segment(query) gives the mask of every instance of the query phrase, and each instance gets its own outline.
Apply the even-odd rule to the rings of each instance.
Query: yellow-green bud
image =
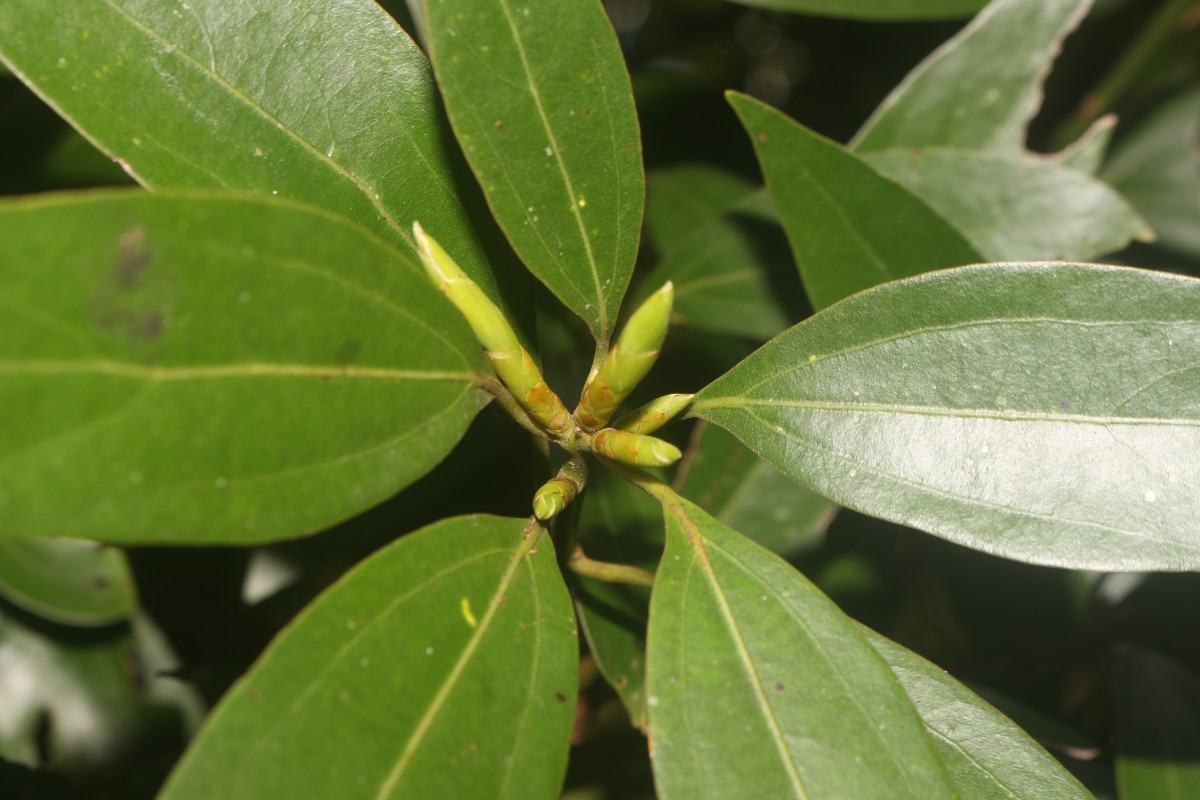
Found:
[[[649,434],[659,429],[689,405],[694,396],[693,394],[670,394],[655,399],[619,418],[611,427],[637,434]]]
[[[647,299],[632,315],[601,365],[590,377],[584,388],[576,414],[582,425],[592,431],[606,424],[618,407],[650,370],[658,356],[667,332],[673,301],[673,284],[669,282]]]
[[[586,464],[580,456],[572,456],[562,467],[556,475],[536,491],[533,501],[534,514],[540,521],[545,522],[553,518],[575,499],[586,483],[588,472]]]
[[[641,466],[658,467],[668,466],[681,458],[681,451],[670,443],[654,437],[612,428],[603,428],[592,437],[592,450],[600,455],[615,461]]]
[[[431,281],[457,307],[476,335],[497,375],[531,417],[552,434],[563,434],[571,425],[571,416],[559,397],[549,388],[532,357],[524,348],[501,311],[432,237],[427,234],[418,222],[414,222],[413,231],[423,265]]]

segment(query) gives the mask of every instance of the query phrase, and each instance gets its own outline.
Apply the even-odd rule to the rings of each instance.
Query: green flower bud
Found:
[[[689,405],[694,396],[693,394],[670,394],[658,398],[624,415],[615,422],[612,427],[637,434],[649,434],[659,429]]]
[[[455,305],[471,327],[499,378],[533,419],[552,434],[561,435],[571,427],[571,416],[559,397],[549,388],[534,360],[523,347],[500,309],[496,306],[433,238],[427,234],[418,222],[414,222],[413,231],[423,265],[431,281]]]
[[[537,490],[533,500],[534,515],[544,523],[556,516],[575,499],[586,483],[588,472],[585,461],[578,456],[573,456],[562,466],[557,475]]]
[[[612,428],[603,428],[592,437],[592,448],[595,453],[615,461],[641,466],[658,467],[668,466],[681,458],[681,451],[670,443],[654,437]]]
[[[598,369],[592,374],[584,388],[576,414],[582,425],[590,430],[594,430],[606,424],[618,407],[650,370],[658,356],[667,332],[673,301],[673,283],[667,282],[663,287],[648,298],[629,319],[618,339]]]

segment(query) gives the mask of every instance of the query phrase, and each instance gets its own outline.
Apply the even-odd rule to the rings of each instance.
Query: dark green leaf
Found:
[[[135,588],[124,553],[117,549],[79,540],[57,538],[40,540],[18,540],[0,539],[0,594],[12,602],[46,619],[65,624],[82,625],[105,625],[127,618],[136,607]]]
[[[358,566],[296,618],[219,706],[163,790],[163,799],[267,797],[557,799],[565,767],[576,693],[577,647],[572,612],[548,535],[523,533],[524,520],[476,516],[444,521],[403,538]]]
[[[941,669],[902,647],[863,627],[864,635],[889,665],[920,715],[948,771],[959,797],[972,800],[1090,800],[1093,796],[1049,754],[1014,723]]]
[[[160,3],[137,0],[75,0],[66,4],[48,4],[40,0],[8,0],[0,5],[0,59],[91,140],[149,188],[192,187],[241,189],[301,200],[348,217],[415,255],[410,226],[415,219],[450,249],[464,269],[495,298],[496,285],[460,201],[455,183],[453,151],[427,61],[412,41],[381,8],[368,0],[240,0],[233,2]]]
[[[1104,169],[1103,177],[1125,195],[1147,218],[1159,236],[1160,244],[1200,258],[1200,89],[1177,98],[1143,121],[1133,133],[1123,141]]]
[[[484,401],[474,372],[484,368],[481,352],[461,317],[402,254],[346,220],[279,200],[190,194],[170,196],[130,192],[14,201],[0,208],[0,507],[0,534],[50,536],[69,533],[110,541],[261,541],[312,532],[373,505],[428,471],[452,448]]]
[[[819,544],[838,507],[822,496],[796,485],[793,481],[759,458],[729,433],[716,426],[700,423],[686,453],[677,486],[681,494],[706,509],[719,520],[771,550],[787,557]]]
[[[525,263],[568,307],[585,320],[598,340],[607,342],[633,268],[642,221],[644,190],[639,133],[629,80],[614,33],[599,1],[587,0],[567,4],[554,0],[425,0],[425,16],[431,55],[454,129],[500,225]]]
[[[793,568],[681,498],[666,504],[667,545],[653,591],[648,642],[648,705],[656,784],[663,799],[760,798],[920,798],[924,800],[952,796],[944,770],[913,708],[892,673],[849,618]]]
[[[642,280],[640,286],[654,290],[669,280],[674,282],[675,294],[672,323],[763,341],[780,332],[803,315],[800,309],[802,291],[769,195],[763,190],[757,190],[729,208],[725,214],[707,221],[683,241]]]
[[[813,133],[777,111],[746,96],[730,93],[728,98],[749,132],[813,307],[821,308],[878,283],[939,268],[972,263],[983,260],[960,232],[907,189],[884,176],[844,148]]]
[[[1014,154],[1024,152],[1025,129],[1041,102],[1041,82],[1065,35],[1076,27],[1090,6],[1092,0],[993,0],[973,21],[913,70],[878,108],[851,143],[860,152],[917,147],[946,147]]]
[[[650,173],[646,180],[646,213],[645,224],[648,237],[661,257],[666,257],[736,205],[757,192],[759,188],[737,174],[702,163],[689,163],[660,169]]]
[[[1124,248],[1132,238],[1153,239],[1153,232],[1127,201],[1104,183],[1085,174],[1050,161],[947,148],[913,148],[868,154],[865,160],[880,171],[909,188],[964,233],[986,260],[1085,260]]]
[[[1116,686],[1116,771],[1119,799],[1124,800],[1189,800],[1200,795],[1200,679],[1169,659],[1152,653],[1129,651],[1119,655]]]
[[[741,4],[799,13],[861,19],[891,20],[942,19],[968,16],[983,6],[986,0],[733,0]]]
[[[1195,526],[1200,507],[1200,280],[1127,268],[1066,264],[996,264],[933,273],[866,291],[788,330],[698,394],[692,412],[725,427],[778,469],[844,505],[1004,557],[1044,564],[1103,570],[1200,568],[1200,545]]]

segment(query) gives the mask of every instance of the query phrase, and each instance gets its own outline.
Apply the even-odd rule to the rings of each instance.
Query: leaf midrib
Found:
[[[521,539],[511,553],[511,560],[499,580],[486,609],[459,657],[418,721],[392,769],[385,778],[375,796],[377,800],[389,797],[393,792],[472,658],[496,615],[517,572],[540,538],[540,531],[526,527]]]
[[[590,237],[580,211],[579,199],[562,155],[561,149],[545,108],[531,69],[522,39],[516,25],[509,2],[501,0],[500,4],[526,78],[530,96],[545,134],[549,140],[553,158],[561,176],[570,201],[571,214],[576,223],[584,249],[595,293],[598,329],[596,333],[597,338],[605,338],[608,333],[608,315],[607,306]],[[564,277],[571,278],[564,270]]]
[[[1048,325],[1061,325],[1066,327],[1095,328],[1145,326],[1169,328],[1198,325],[1196,319],[1127,319],[1091,320],[1044,316],[1027,316],[960,320],[936,324],[923,325],[884,336],[866,340],[825,353],[811,353],[805,358],[796,358],[794,364],[767,374],[743,390],[749,392],[771,381],[803,369],[813,368],[816,364],[925,335],[1003,326]],[[777,339],[757,352],[762,353],[769,347],[771,355],[780,361],[787,361],[795,353],[789,353],[786,348],[799,351],[796,341],[816,317],[812,317],[789,330],[796,332],[786,340]],[[855,313],[864,299],[882,292],[895,291],[894,284],[887,284],[867,290],[848,302],[854,303]],[[898,313],[881,302],[875,316]],[[833,315],[841,310],[836,306],[820,313]],[[928,280],[927,276],[917,276],[909,280],[919,281]],[[717,381],[727,381],[736,368]],[[701,400],[691,408],[710,402]]]
[[[228,82],[212,68],[198,61],[180,45],[170,40],[131,14],[112,0],[101,0],[109,7],[148,37],[158,42],[179,58],[210,77],[212,81],[221,87],[268,123],[298,144],[320,162],[326,164],[333,172],[350,181],[376,210],[384,221],[414,252],[417,248],[411,234],[395,219],[382,201],[360,176],[326,154],[257,102]]]
[[[706,409],[745,409],[751,407],[772,407],[835,412],[884,413],[903,415],[942,417],[952,419],[982,419],[1007,422],[1035,422],[1098,425],[1103,427],[1122,426],[1140,427],[1145,426],[1159,426],[1193,428],[1200,427],[1200,418],[1174,417],[1120,417],[1086,414],[1063,413],[1059,414],[1011,409],[998,410],[947,406],[931,406],[881,403],[852,403],[836,401],[763,399],[740,396],[729,396],[722,398],[699,402],[692,406],[691,413],[698,414]]]
[[[153,383],[157,382],[272,377],[311,378],[340,378],[386,380],[461,381],[481,383],[482,379],[477,373],[433,370],[413,370],[382,367],[262,362],[181,366],[156,366],[109,359],[60,359],[56,360],[0,360],[0,376],[67,375],[104,375],[134,379]]]
[[[774,598],[787,615],[800,628],[804,630],[809,641],[837,678],[845,693],[852,701],[864,719],[871,720],[873,716],[863,704],[858,692],[842,670],[838,668],[838,661],[826,649],[823,642],[804,617],[795,609],[774,584],[767,580],[733,553],[719,544],[706,539],[706,543],[737,567],[750,580]],[[879,743],[881,749],[891,755],[892,751],[880,728],[872,724],[865,726]],[[911,776],[903,769],[900,761],[894,757],[890,759],[904,779],[907,786],[912,789]],[[863,644],[869,648],[871,644],[864,639]]]
[[[713,596],[717,601],[739,658],[750,679],[750,684],[755,694],[758,708],[770,730],[772,741],[781,760],[787,771],[789,779],[798,797],[802,800],[807,800],[808,796],[791,753],[787,748],[781,726],[762,688],[762,683],[743,636],[714,571],[706,549],[706,540],[695,521],[681,503],[674,501],[668,504],[668,510],[679,524],[689,547],[706,578]]]

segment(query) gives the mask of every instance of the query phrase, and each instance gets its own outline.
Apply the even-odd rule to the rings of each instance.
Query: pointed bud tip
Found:
[[[681,458],[682,454],[678,448],[666,441],[650,437],[652,438],[652,445],[650,449],[650,454],[654,462],[652,466],[668,466],[676,462]]]
[[[563,499],[559,493],[555,492],[548,492],[546,493],[540,493],[535,496],[533,503],[533,508],[535,516],[542,522],[548,521],[559,514],[565,506]]]

